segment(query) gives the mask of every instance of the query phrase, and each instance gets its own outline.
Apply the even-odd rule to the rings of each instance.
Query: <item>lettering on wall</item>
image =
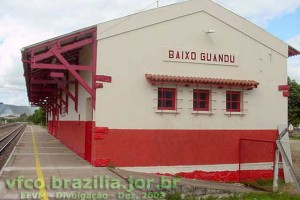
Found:
[[[182,50],[170,48],[164,48],[164,54],[163,52],[164,57],[164,61],[171,62],[177,62],[198,63],[208,64],[223,65],[227,65],[238,66],[238,58],[237,54],[231,53],[224,53],[210,52],[202,50]]]

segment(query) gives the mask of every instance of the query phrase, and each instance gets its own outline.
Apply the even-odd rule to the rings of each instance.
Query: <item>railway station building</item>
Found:
[[[278,135],[278,125],[287,124],[287,118],[289,89],[287,85],[287,58],[298,55],[299,51],[252,23],[217,4],[209,0],[191,0],[135,14],[82,29],[26,47],[22,48],[22,58],[29,100],[33,106],[40,106],[46,109],[49,132],[72,150],[95,166],[113,165],[121,168],[139,171],[169,173],[197,171],[236,171],[242,161],[244,170],[272,170],[274,158],[274,142]]]

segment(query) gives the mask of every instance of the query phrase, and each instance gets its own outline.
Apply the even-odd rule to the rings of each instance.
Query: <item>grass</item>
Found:
[[[249,187],[251,187],[267,191],[270,191],[271,192],[273,188],[273,179],[259,179],[254,182],[243,182],[243,184]],[[283,179],[279,179],[278,184],[279,188],[280,187],[284,185],[284,181]]]
[[[183,195],[177,192],[176,193],[168,194],[166,200],[196,200],[200,199],[195,195],[191,194],[186,195],[183,197],[182,197]]]
[[[283,180],[279,178],[279,184],[278,182],[279,188],[283,189],[279,192],[271,192],[272,190],[273,184],[273,180],[271,179],[266,180],[264,179],[260,179],[253,182],[247,183],[249,182],[243,183],[247,186],[258,188],[262,189],[266,191],[271,191],[269,192],[252,193],[242,194],[234,194],[230,196],[226,197],[218,197],[210,196],[203,198],[198,197],[195,195],[187,195],[185,196],[178,192],[170,194],[168,194],[166,200],[198,200],[202,199],[209,200],[239,200],[243,199],[248,200],[300,200],[300,195],[294,194],[287,192],[286,192],[288,188],[289,185],[285,184]]]
[[[300,140],[300,136],[291,136],[290,139],[293,140]]]
[[[222,198],[217,197],[209,196],[205,198],[200,198],[194,195],[188,195],[183,198],[181,198],[181,194],[180,193],[168,194],[166,200],[197,200],[201,199],[210,200],[242,200],[240,199],[249,200],[300,200],[300,195],[284,193],[281,192],[277,193],[272,192],[270,193],[250,193],[242,195],[238,195],[238,194],[227,197],[220,197]]]

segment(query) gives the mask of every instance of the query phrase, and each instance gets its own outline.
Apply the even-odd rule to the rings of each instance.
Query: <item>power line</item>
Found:
[[[106,7],[109,1],[110,0],[106,0],[101,9],[102,10]]]
[[[147,6],[141,10],[127,17],[127,18],[120,22],[110,27],[99,33],[100,34],[104,33],[116,27],[125,22],[129,20],[133,17],[139,13],[144,11],[156,4],[157,4],[157,0],[156,1]]]

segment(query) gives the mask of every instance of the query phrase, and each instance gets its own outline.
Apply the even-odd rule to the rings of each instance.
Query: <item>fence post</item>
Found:
[[[279,152],[278,148],[276,148],[275,153],[274,168],[273,184],[273,191],[276,192],[278,191],[278,182],[279,174],[278,176],[279,172]]]

